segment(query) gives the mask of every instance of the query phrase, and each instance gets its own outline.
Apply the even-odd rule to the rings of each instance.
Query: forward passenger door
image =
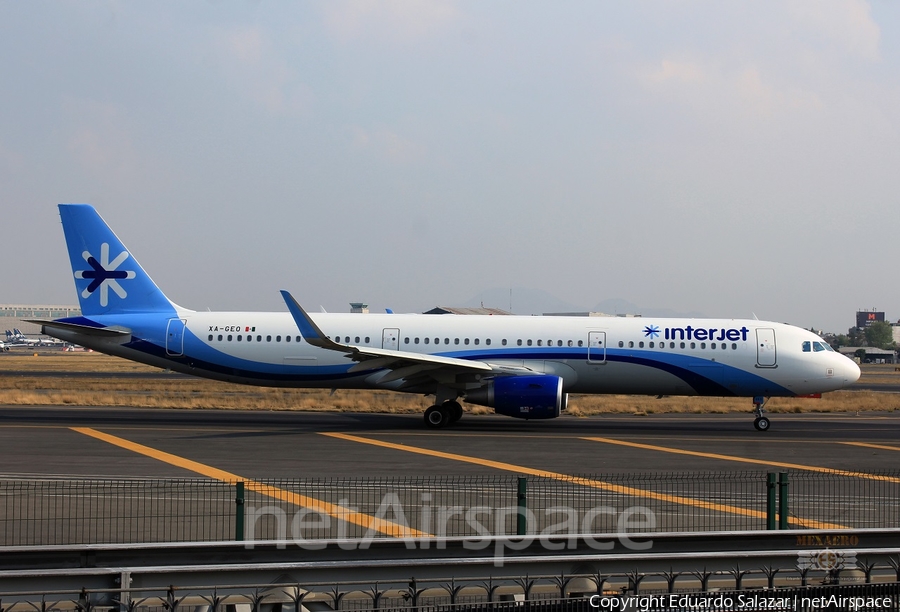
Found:
[[[757,346],[757,363],[758,367],[772,368],[777,367],[777,356],[775,334],[775,330],[770,328],[756,328]]]

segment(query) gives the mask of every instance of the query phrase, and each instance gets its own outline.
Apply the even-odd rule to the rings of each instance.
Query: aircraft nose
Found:
[[[856,382],[860,378],[861,372],[859,365],[854,361],[846,357],[846,362],[842,368],[842,373],[848,385]]]

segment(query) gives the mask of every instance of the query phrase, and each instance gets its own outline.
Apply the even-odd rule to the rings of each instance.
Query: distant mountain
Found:
[[[461,305],[472,308],[481,306],[499,308],[521,315],[540,314],[547,312],[567,312],[586,311],[585,307],[572,304],[560,299],[545,290],[517,287],[511,288],[494,288],[483,291]]]
[[[645,317],[658,317],[662,318],[666,317],[685,318],[705,318],[705,314],[697,311],[683,312],[667,308],[641,308],[629,301],[619,298],[612,298],[600,302],[594,306],[593,311],[603,312],[607,314],[639,314]]]
[[[645,317],[661,317],[704,318],[704,314],[696,311],[682,312],[666,308],[642,308],[627,300],[620,298],[610,298],[597,303],[593,308],[564,301],[544,290],[520,287],[514,287],[511,291],[507,288],[493,288],[485,290],[462,304],[446,304],[451,306],[477,307],[481,306],[499,308],[521,315],[566,312],[601,312],[612,315],[623,314],[639,314]]]

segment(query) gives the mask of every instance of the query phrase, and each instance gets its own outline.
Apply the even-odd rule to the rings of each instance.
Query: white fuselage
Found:
[[[328,337],[341,344],[481,361],[512,371],[525,370],[562,377],[566,393],[746,396],[785,396],[815,394],[839,389],[853,383],[860,376],[857,364],[829,349],[816,334],[788,325],[754,320],[450,315],[352,314],[321,313],[310,316]],[[133,340],[124,344],[80,335],[62,338],[94,349],[196,375],[242,383],[275,386],[342,388],[403,388],[395,381],[378,384],[388,371],[377,369],[349,372],[354,362],[341,352],[317,348],[304,341],[290,313],[180,311],[178,315],[112,315],[91,317],[107,326],[129,327]]]

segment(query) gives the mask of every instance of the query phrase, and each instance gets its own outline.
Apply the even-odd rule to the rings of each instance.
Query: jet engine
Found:
[[[517,418],[530,419],[548,419],[558,417],[567,404],[567,393],[563,393],[563,379],[552,375],[523,375],[521,376],[501,376],[488,381],[485,386],[467,393],[465,401],[494,408],[496,413]]]

